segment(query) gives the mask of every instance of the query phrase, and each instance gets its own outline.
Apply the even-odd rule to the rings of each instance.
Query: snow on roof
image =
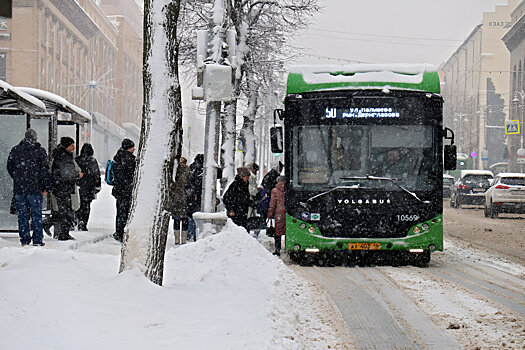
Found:
[[[7,92],[11,92],[27,102],[37,107],[43,111],[46,109],[44,103],[38,99],[23,91],[18,88],[16,88],[12,86],[6,82],[2,80],[0,80],[0,88]]]
[[[348,65],[299,65],[290,67],[290,73],[301,74],[306,83],[311,84],[317,84],[339,82],[383,82],[406,83],[417,84],[422,82],[424,72],[435,72],[436,68],[432,65],[428,64],[352,64]],[[350,73],[352,74],[340,74],[334,75],[335,72]]]
[[[91,117],[89,113],[81,108],[71,103],[64,98],[60,96],[50,92],[34,88],[24,87],[16,87],[21,91],[25,92],[40,99],[46,100],[54,103],[60,106],[64,109],[70,113],[75,113],[81,116],[90,121]]]
[[[484,170],[462,170],[460,174],[460,177],[463,177],[467,175],[488,175],[493,177],[494,176],[492,171]]]
[[[525,173],[499,173],[498,176],[501,177],[525,177]]]

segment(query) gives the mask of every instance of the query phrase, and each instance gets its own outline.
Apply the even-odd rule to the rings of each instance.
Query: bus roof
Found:
[[[436,93],[440,94],[440,86],[439,77],[436,68],[429,64],[353,64],[349,65],[299,65],[290,67],[287,83],[287,94],[339,89],[372,89],[409,90]]]

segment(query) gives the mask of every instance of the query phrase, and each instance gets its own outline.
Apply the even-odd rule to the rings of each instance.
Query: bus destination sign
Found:
[[[400,113],[395,111],[391,108],[386,107],[382,108],[366,108],[368,107],[360,108],[344,108],[326,107],[325,112],[325,118],[329,119],[342,118],[400,118]]]

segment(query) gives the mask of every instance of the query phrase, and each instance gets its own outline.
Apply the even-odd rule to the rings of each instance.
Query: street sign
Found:
[[[520,129],[519,120],[512,120],[508,121],[505,121],[505,134],[520,134]]]
[[[481,157],[482,161],[488,161],[488,150],[482,150],[481,153]]]
[[[525,149],[523,148],[521,148],[517,150],[517,156],[520,158],[525,158]]]

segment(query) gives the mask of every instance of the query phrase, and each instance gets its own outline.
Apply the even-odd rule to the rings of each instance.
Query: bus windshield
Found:
[[[360,181],[358,177],[365,177],[369,176],[390,178],[404,188],[411,191],[419,190],[424,191],[432,190],[435,183],[429,178],[432,171],[433,157],[433,134],[431,126],[423,125],[317,125],[313,126],[293,126],[293,135],[294,143],[292,147],[293,157],[292,176],[294,187],[307,189],[314,188],[332,188],[338,186],[353,186],[357,185],[368,188],[381,188],[388,182],[382,181]],[[393,189],[401,190],[401,188],[389,186],[388,190]]]

